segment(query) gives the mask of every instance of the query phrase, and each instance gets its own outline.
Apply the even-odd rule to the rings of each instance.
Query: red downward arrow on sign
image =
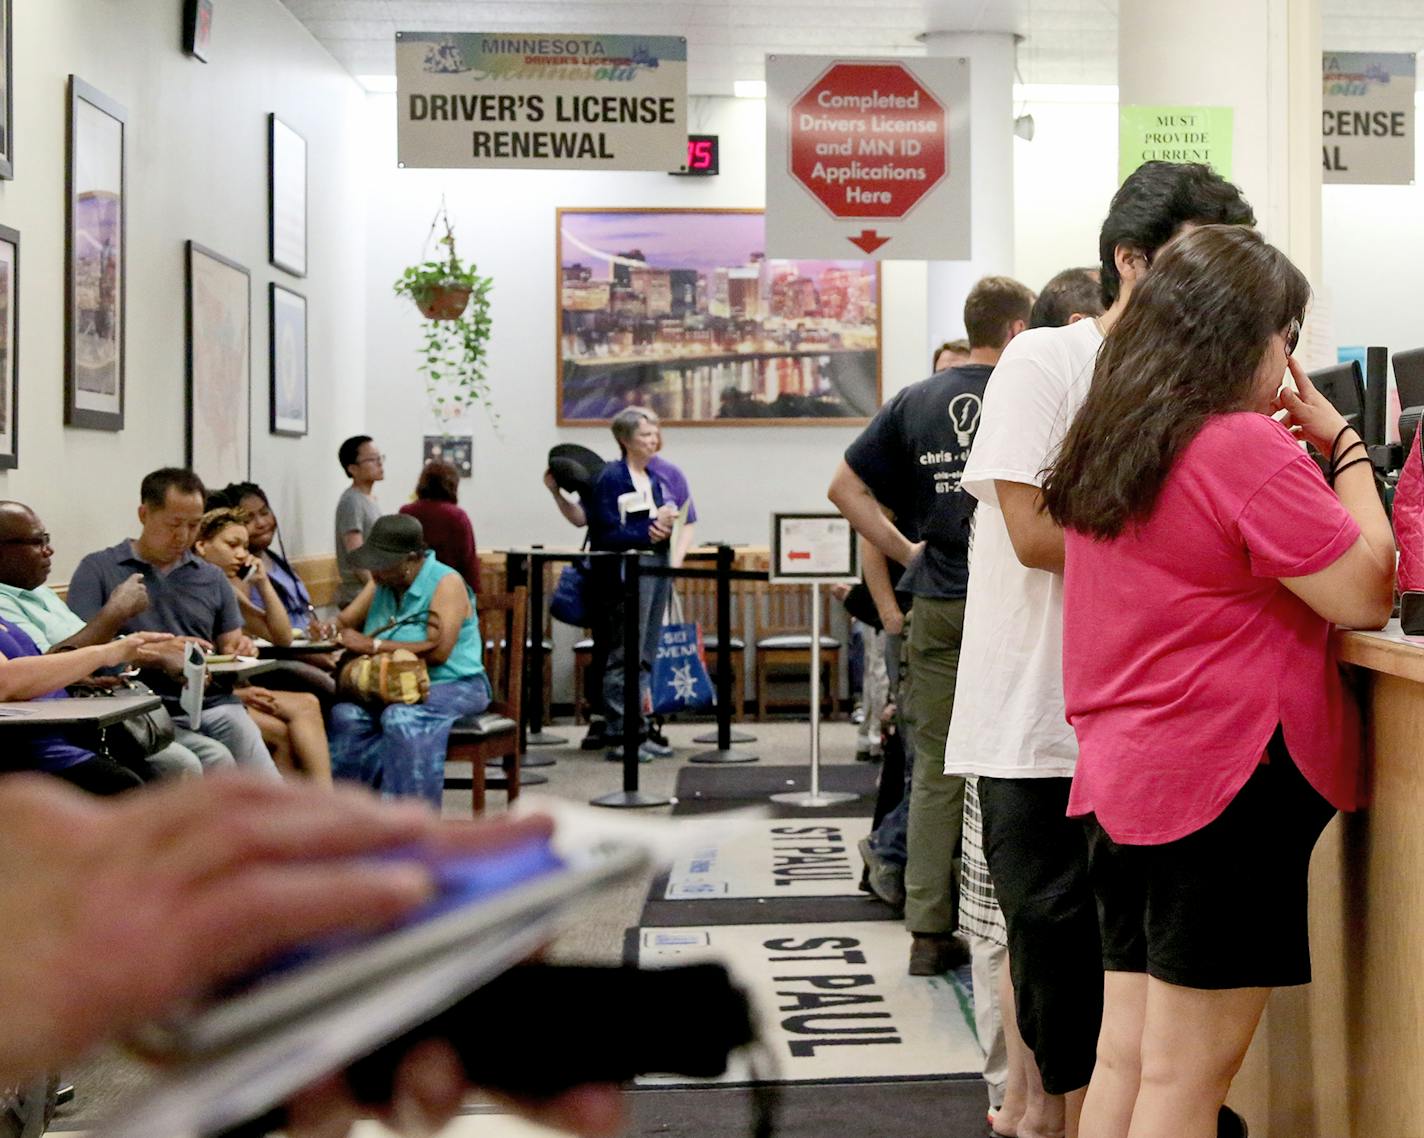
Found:
[[[808,551],[794,551],[788,551],[787,559],[792,561],[801,560],[810,560],[812,554]]]
[[[869,255],[889,241],[890,237],[882,237],[872,229],[863,229],[859,235],[848,237],[848,240]]]

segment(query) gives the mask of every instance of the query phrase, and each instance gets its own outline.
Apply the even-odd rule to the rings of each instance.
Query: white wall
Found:
[[[1031,113],[1036,123],[1033,141],[1015,140],[1015,222],[1016,242],[1015,277],[1037,292],[1053,275],[1065,268],[1098,265],[1098,233],[1111,198],[1117,188],[1117,106],[1115,102],[1029,102],[1020,113]]]
[[[760,207],[764,201],[764,104],[761,100],[694,99],[690,129],[721,135],[721,175],[692,180],[654,173],[397,170],[395,163],[394,96],[369,97],[366,136],[371,155],[368,246],[369,430],[387,455],[387,480],[376,493],[388,511],[408,498],[419,470],[422,433],[438,430],[425,407],[422,380],[416,370],[419,316],[407,300],[392,296],[390,285],[417,258],[443,194],[456,225],[459,251],[494,280],[489,374],[501,422],[497,431],[477,412],[462,433],[474,433],[474,477],[462,486],[462,504],[470,512],[481,548],[568,540],[577,536],[556,514],[540,482],[548,449],[559,441],[575,441],[607,455],[617,452],[608,429],[555,427],[557,305],[554,214],[557,206]],[[829,509],[824,490],[855,427],[678,427],[667,434],[667,455],[685,470],[699,507],[701,537],[765,545],[772,510]],[[886,396],[927,374],[924,264],[887,263],[882,296],[883,383]]]
[[[331,510],[344,480],[334,458],[337,443],[364,423],[365,222],[360,128],[364,94],[277,0],[224,0],[217,7],[210,64],[192,60],[180,51],[181,4],[168,0],[22,0],[14,5],[15,180],[0,183],[0,222],[21,231],[19,468],[0,474],[0,496],[33,504],[55,536],[54,581],[64,581],[83,554],[134,532],[139,481],[148,470],[184,459],[184,241],[191,238],[248,267],[252,278],[252,473],[271,493],[293,554],[331,549]],[[127,108],[127,393],[125,430],[113,433],[63,427],[65,127],[68,75],[72,72]],[[297,441],[268,435],[268,280],[279,280],[309,297],[311,434]],[[306,137],[309,149],[309,277],[297,280],[267,264],[267,113],[274,111]]]

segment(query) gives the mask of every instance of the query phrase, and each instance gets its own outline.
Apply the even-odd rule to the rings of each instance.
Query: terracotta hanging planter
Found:
[[[417,306],[424,317],[431,320],[446,321],[458,319],[466,310],[472,291],[469,287],[449,285],[441,285],[427,288],[417,302]]]
[[[498,420],[490,407],[489,384],[485,371],[491,324],[489,294],[492,284],[490,278],[478,275],[474,263],[460,260],[456,253],[454,231],[442,199],[419,263],[407,267],[394,285],[394,293],[410,298],[422,315],[419,371],[423,373],[431,409],[441,420],[449,420],[477,405],[484,405],[493,419]],[[438,254],[433,260],[425,257],[432,237],[442,224],[445,234],[437,239]]]

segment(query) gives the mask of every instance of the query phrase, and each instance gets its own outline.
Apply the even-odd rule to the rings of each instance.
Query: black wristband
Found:
[[[1328,457],[1332,464],[1335,460],[1335,450],[1346,431],[1355,429],[1347,422],[1336,435],[1331,445]]]
[[[1331,462],[1332,472],[1339,469],[1340,462],[1352,451],[1357,448],[1363,449],[1367,449],[1365,444],[1361,439],[1349,444]]]
[[[1371,460],[1367,457],[1362,457],[1353,460],[1333,470],[1330,481],[1333,487],[1339,475],[1351,467],[1361,464],[1370,464]]]

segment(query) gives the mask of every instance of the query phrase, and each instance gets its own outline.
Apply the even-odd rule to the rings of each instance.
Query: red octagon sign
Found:
[[[837,218],[902,218],[943,179],[947,171],[947,117],[945,108],[904,64],[857,62],[835,62],[790,105],[790,172]]]

